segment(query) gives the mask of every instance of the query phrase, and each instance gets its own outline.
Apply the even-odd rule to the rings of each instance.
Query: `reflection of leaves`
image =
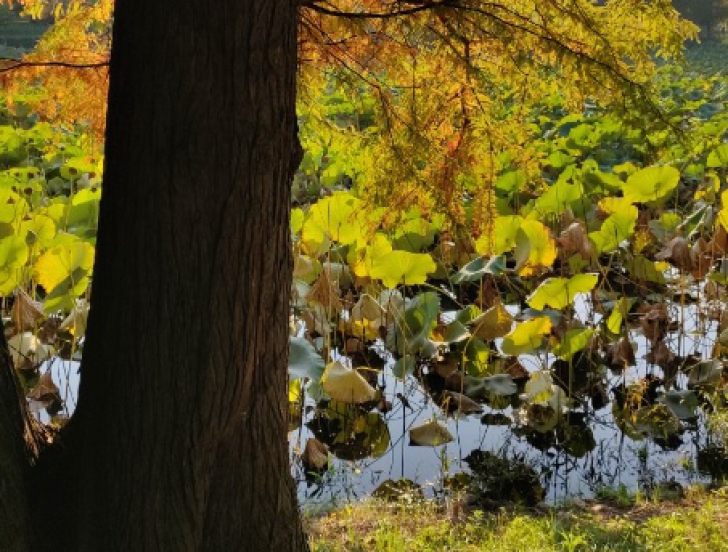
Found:
[[[321,442],[327,444],[334,455],[343,460],[352,461],[370,457],[376,458],[382,456],[388,449],[390,442],[390,434],[386,423],[377,412],[363,412],[358,405],[345,404],[332,401],[326,409],[318,413],[316,417],[307,425]]]
[[[454,439],[448,429],[435,420],[432,420],[411,429],[409,432],[411,444],[422,446],[429,446],[434,447],[449,443]]]

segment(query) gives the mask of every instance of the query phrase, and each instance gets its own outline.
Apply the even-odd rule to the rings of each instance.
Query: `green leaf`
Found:
[[[410,355],[405,355],[405,356],[397,360],[392,367],[392,372],[394,376],[401,379],[408,375],[412,375],[416,368],[416,363],[414,358]]]
[[[681,420],[687,420],[695,418],[697,415],[696,410],[699,405],[699,401],[697,396],[694,391],[688,390],[669,390],[662,399],[665,405]]]
[[[584,192],[583,187],[579,184],[570,184],[565,181],[559,181],[548,189],[546,192],[536,199],[533,212],[528,217],[540,220],[549,215],[559,215],[571,208],[572,204],[584,200]]]
[[[419,353],[424,357],[433,356],[436,351],[436,346],[430,339],[430,334],[436,326],[440,310],[440,302],[438,294],[434,292],[425,292],[412,299],[403,313],[399,313],[393,325],[389,327],[386,343],[388,349],[398,355]]]
[[[516,244],[516,238],[517,232],[523,222],[523,217],[515,215],[505,215],[496,217],[492,236],[484,234],[476,241],[475,248],[478,254],[488,257],[492,255],[500,255],[513,249]]]
[[[728,167],[728,144],[723,144],[719,146],[708,155],[707,162],[707,167],[712,168],[723,168]]]
[[[310,208],[307,218],[302,227],[302,241],[310,253],[323,253],[328,247],[329,242],[336,242],[344,244],[350,244],[362,238],[362,228],[357,216],[361,208],[361,201],[349,193],[335,193],[332,196],[322,199]]]
[[[542,310],[547,306],[558,310],[562,309],[571,304],[577,294],[592,291],[598,280],[598,275],[594,274],[578,274],[569,279],[558,277],[546,279],[526,301],[532,307],[538,310]]]
[[[290,219],[291,234],[294,235],[298,234],[302,228],[305,216],[303,210],[299,208],[294,208],[291,212],[291,221]]]
[[[57,245],[43,253],[36,262],[34,268],[35,278],[48,292],[45,302],[45,311],[51,313],[60,310],[70,311],[75,306],[75,299],[84,293],[88,285],[94,259],[94,248],[88,243],[77,240]]]
[[[490,355],[490,348],[486,343],[475,337],[468,341],[463,354],[463,367],[466,373],[472,376],[481,376],[487,373],[489,367],[488,362]]]
[[[326,364],[324,359],[319,355],[315,348],[309,341],[302,337],[291,337],[289,343],[289,366],[288,364],[289,378],[292,380],[307,378],[317,383],[321,378]]]
[[[516,270],[519,276],[528,277],[543,269],[552,266],[557,254],[555,241],[551,236],[549,229],[540,222],[535,220],[524,220],[516,233],[516,249],[515,253],[516,263]]]
[[[504,354],[516,356],[522,354],[531,352],[539,348],[543,344],[544,336],[550,333],[551,329],[551,321],[549,317],[543,316],[519,323],[511,332],[504,337],[501,347]]]
[[[625,320],[632,305],[632,300],[626,297],[621,297],[616,303],[606,323],[607,329],[610,333],[616,336],[621,334],[621,331],[623,320]]]
[[[444,337],[444,342],[449,344],[461,342],[469,338],[471,334],[464,324],[457,320],[454,320],[447,326]]]
[[[638,209],[634,206],[629,206],[629,208],[622,211],[613,213],[604,221],[600,230],[589,233],[589,237],[598,253],[608,253],[616,249],[625,240],[631,237],[634,233],[635,228],[638,215]]]
[[[452,284],[460,284],[464,282],[469,282],[481,280],[486,274],[499,275],[506,270],[505,257],[499,256],[487,259],[484,257],[478,257],[463,267],[455,274],[451,278]]]
[[[513,170],[506,172],[497,178],[495,185],[496,189],[502,193],[509,194],[522,188],[527,183],[527,176],[525,172],[521,170]]]
[[[28,260],[29,249],[24,240],[19,236],[14,235],[0,239],[0,295],[5,296],[10,295],[17,286],[21,285],[22,272],[22,268]]]
[[[373,258],[370,276],[376,279],[381,279],[385,286],[392,289],[400,285],[411,285],[422,284],[427,281],[427,275],[436,271],[437,267],[430,254],[424,253],[412,253],[405,251],[395,250],[379,258]]]
[[[560,358],[568,361],[579,351],[583,350],[589,343],[592,337],[595,335],[596,331],[592,329],[583,329],[580,328],[568,330],[565,335],[557,346],[553,348],[553,353]]]
[[[675,190],[680,179],[680,173],[676,168],[668,166],[652,166],[640,170],[630,176],[629,177],[623,187],[623,194],[626,199],[631,202],[640,202],[645,203],[663,200]]]

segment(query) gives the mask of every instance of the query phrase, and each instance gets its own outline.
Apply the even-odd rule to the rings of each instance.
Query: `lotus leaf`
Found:
[[[374,279],[381,279],[385,286],[392,289],[400,285],[411,285],[422,284],[427,281],[427,275],[434,272],[438,268],[430,255],[426,253],[414,253],[396,250],[373,260],[370,275]]]
[[[592,290],[598,281],[598,275],[594,274],[578,274],[568,279],[558,277],[546,279],[533,293],[527,300],[528,304],[532,307],[538,310],[542,310],[547,306],[556,309],[562,309],[571,304],[578,293],[586,293]]]
[[[288,364],[289,377],[291,380],[307,378],[317,383],[321,378],[326,364],[324,359],[319,355],[315,348],[309,341],[302,337],[291,337],[289,344],[289,366]]]
[[[518,323],[514,329],[504,337],[501,347],[504,354],[516,356],[522,354],[531,352],[541,347],[544,341],[544,336],[550,333],[552,325],[549,317],[545,316],[541,316],[524,322]]]
[[[409,430],[411,444],[422,446],[429,446],[434,447],[446,444],[453,441],[453,437],[446,427],[433,419]]]
[[[332,400],[347,404],[357,403],[356,404],[374,401],[377,397],[377,391],[355,370],[348,368],[339,362],[335,361],[327,366],[321,379],[324,390]]]
[[[675,189],[680,179],[680,173],[676,168],[668,166],[651,166],[642,169],[629,176],[623,187],[623,194],[626,200],[633,202],[640,202],[645,203],[654,202],[658,202],[668,197]]]

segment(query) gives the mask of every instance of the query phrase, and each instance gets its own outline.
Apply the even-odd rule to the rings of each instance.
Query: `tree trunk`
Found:
[[[22,399],[18,391],[12,365],[8,353],[4,335],[0,331],[0,550],[11,552],[24,552],[29,549],[29,540],[30,532],[26,482],[29,465],[23,445],[24,439],[24,427]]]
[[[90,316],[83,362],[79,403],[65,439],[75,477],[58,531],[66,534],[60,549],[84,551],[300,551],[308,547],[302,533],[287,452],[286,372],[288,349],[287,327],[291,273],[289,221],[290,180],[300,157],[295,121],[296,9],[294,0],[117,0],[111,65],[105,177]]]

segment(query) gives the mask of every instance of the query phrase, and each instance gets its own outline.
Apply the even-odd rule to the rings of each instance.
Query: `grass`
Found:
[[[672,502],[643,501],[637,498],[630,507],[621,507],[615,502],[577,500],[558,508],[528,510],[504,509],[494,512],[475,511],[466,514],[459,502],[443,507],[428,501],[407,504],[370,501],[318,516],[305,516],[311,539],[311,551],[316,552],[473,551],[515,552],[548,551],[625,551],[633,552],[657,550],[661,552],[698,551],[728,551],[728,489],[712,493],[691,491],[683,500]]]

